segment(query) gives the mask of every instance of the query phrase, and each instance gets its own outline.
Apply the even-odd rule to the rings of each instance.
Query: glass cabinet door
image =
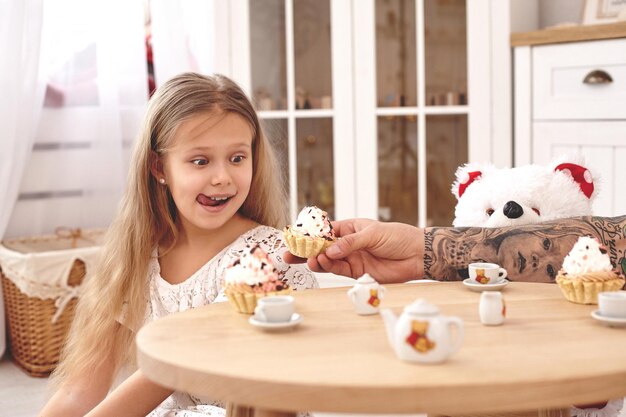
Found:
[[[251,85],[252,95],[258,110],[264,111],[281,110],[287,110],[287,63],[285,29],[285,11],[284,0],[257,0],[249,2],[250,12],[250,49]]]
[[[367,217],[420,225],[452,225],[455,199],[450,190],[456,168],[469,161],[489,161],[492,154],[492,79],[502,77],[492,72],[490,52],[493,20],[502,15],[500,1],[476,0],[230,0],[219,4],[227,5],[229,18],[228,73],[246,89],[255,100],[262,120],[283,153],[283,169],[289,189],[292,217],[304,205],[315,204],[329,211],[334,218]],[[480,92],[472,97],[470,91]]]
[[[330,0],[248,0],[246,5],[249,24],[248,46],[250,61],[249,69],[250,91],[266,131],[280,151],[283,172],[289,191],[292,218],[305,205],[315,205],[328,211],[332,219],[337,215],[336,161],[340,160],[335,141],[337,124],[341,125],[342,111],[338,110],[334,99],[334,79],[337,75],[337,66],[341,69],[345,64],[332,61],[338,55],[332,51],[333,24],[338,24],[337,18],[332,19],[333,11]],[[349,55],[344,59],[349,62]]]
[[[448,226],[452,224],[456,200],[450,190],[456,168],[468,161],[468,127],[466,0],[374,0],[374,14],[376,93],[375,108],[377,136],[376,180],[378,184],[377,215],[380,220],[401,222],[424,226]]]

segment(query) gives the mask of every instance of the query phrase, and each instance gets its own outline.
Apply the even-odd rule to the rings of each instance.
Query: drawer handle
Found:
[[[586,75],[582,83],[589,84],[607,84],[613,82],[612,77],[606,72],[602,70],[593,70]]]

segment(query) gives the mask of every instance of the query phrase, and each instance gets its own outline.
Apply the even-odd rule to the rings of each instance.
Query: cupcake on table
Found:
[[[562,268],[556,277],[556,281],[566,299],[572,302],[582,304],[597,304],[598,293],[608,291],[619,291],[624,285],[625,281],[624,277],[614,270],[606,250],[597,239],[586,236],[579,238],[569,254],[565,257]]]
[[[224,292],[230,303],[237,311],[247,314],[253,314],[259,298],[276,295],[286,295],[291,293],[291,289],[286,281],[281,280],[276,269],[267,255],[257,244],[253,247],[246,248],[240,257],[233,262],[224,272]]]
[[[312,257],[324,252],[328,247],[336,241],[336,237],[330,221],[327,212],[315,206],[307,206],[302,209],[298,215],[295,224],[289,225],[284,229],[283,233],[290,252],[298,257],[307,258]]]

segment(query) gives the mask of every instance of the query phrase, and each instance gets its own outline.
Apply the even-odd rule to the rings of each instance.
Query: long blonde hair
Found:
[[[264,135],[252,104],[241,89],[231,80],[222,75],[206,76],[193,73],[184,73],[170,79],[156,91],[149,103],[142,131],[134,149],[126,190],[116,216],[107,232],[99,263],[87,279],[78,303],[76,314],[60,363],[54,374],[56,385],[72,379],[99,365],[109,351],[114,353],[116,370],[126,361],[134,366],[134,333],[125,328],[138,329],[145,319],[148,294],[148,267],[152,252],[157,245],[165,243],[173,247],[179,235],[176,226],[176,207],[166,187],[159,186],[150,169],[153,158],[166,150],[173,140],[179,125],[188,118],[202,112],[231,112],[242,116],[249,124],[253,133],[252,149],[253,173],[249,195],[239,210],[240,214],[258,223],[275,227],[283,227],[287,218],[285,191],[277,162],[270,144]],[[115,321],[123,315],[124,326],[117,326]]]

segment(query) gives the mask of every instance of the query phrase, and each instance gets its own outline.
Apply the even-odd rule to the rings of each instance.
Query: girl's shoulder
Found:
[[[308,268],[306,264],[289,264],[283,259],[284,254],[288,249],[284,239],[282,231],[270,226],[260,225],[251,229],[244,233],[233,243],[225,254],[225,262],[231,262],[240,256],[246,248],[258,245],[268,256],[277,270],[280,276],[286,278],[291,281],[295,278],[298,283],[295,289],[312,288],[318,287],[314,275]]]
[[[265,252],[271,260],[281,278],[289,282],[290,286],[295,290],[299,290],[319,287],[315,276],[308,268],[307,264],[289,264],[284,261],[283,256],[288,249],[283,236],[283,232],[273,227],[261,225],[249,231],[240,237],[244,248],[247,247],[257,245]]]
[[[270,226],[260,225],[241,235],[241,244],[244,246],[253,246],[258,245],[268,254],[278,251],[283,252],[286,247],[284,240],[282,231]]]
[[[286,249],[286,246],[281,231],[273,227],[262,225],[258,225],[242,234],[221,253],[222,262],[226,261],[231,262],[240,257],[242,253],[251,247],[258,246],[271,258],[282,255]]]

